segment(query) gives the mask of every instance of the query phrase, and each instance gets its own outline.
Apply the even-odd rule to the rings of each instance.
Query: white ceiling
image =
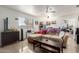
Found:
[[[75,5],[6,5],[5,7],[11,8],[11,9],[15,10],[26,13],[36,16],[41,16],[39,17],[44,16],[45,16],[46,11],[47,7],[52,8],[53,12],[54,11],[56,12],[54,14],[58,16],[61,16],[66,15],[70,13],[75,12],[77,8],[79,11],[79,7],[78,9]]]

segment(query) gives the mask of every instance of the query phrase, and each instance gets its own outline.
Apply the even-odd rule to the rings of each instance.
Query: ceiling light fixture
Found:
[[[54,16],[56,12],[53,7],[49,6],[46,6],[46,10],[45,14],[47,19],[49,18],[50,19]]]

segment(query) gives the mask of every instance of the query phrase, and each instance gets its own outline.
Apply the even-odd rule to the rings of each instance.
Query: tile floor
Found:
[[[2,47],[0,47],[0,53],[34,53],[28,48],[28,44],[27,40],[23,40],[25,41],[20,41],[6,46]]]
[[[29,43],[28,45],[27,38],[26,40],[14,43],[13,44],[2,47],[0,47],[0,53],[34,53],[39,51],[33,51],[32,47]],[[79,45],[77,45],[75,40],[70,37],[68,40],[67,47],[68,48],[64,49],[64,53],[78,53],[79,51]]]

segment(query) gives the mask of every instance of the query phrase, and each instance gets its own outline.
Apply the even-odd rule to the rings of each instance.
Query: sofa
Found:
[[[65,35],[63,37],[63,48],[66,48],[67,47],[67,43],[69,36],[68,32],[67,34],[66,32]]]

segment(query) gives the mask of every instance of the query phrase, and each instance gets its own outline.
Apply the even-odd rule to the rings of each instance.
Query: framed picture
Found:
[[[40,25],[43,25],[43,22],[40,22]]]
[[[46,25],[48,25],[48,22],[46,22]]]
[[[38,21],[35,21],[35,25],[38,25]]]
[[[49,23],[47,20],[46,25],[50,25],[50,21]]]
[[[52,24],[56,24],[56,21],[52,21]]]
[[[69,21],[65,20],[64,19],[64,23],[67,23]]]

